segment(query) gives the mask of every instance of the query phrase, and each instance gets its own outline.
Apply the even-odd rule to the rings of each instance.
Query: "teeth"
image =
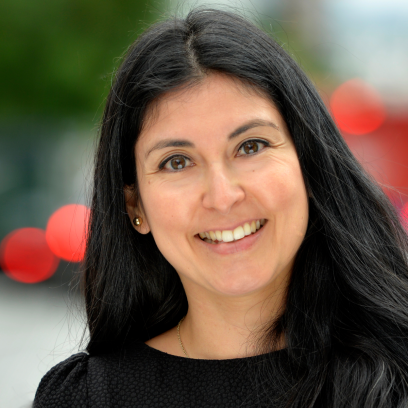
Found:
[[[251,228],[249,224],[247,223],[245,223],[244,226],[244,232],[246,236],[251,234]]]
[[[214,242],[210,239],[205,238],[204,241],[211,244],[215,244],[215,242]]]
[[[238,240],[244,237],[245,235],[245,234],[244,230],[242,226],[238,226],[233,232],[233,235],[235,240]]]
[[[215,231],[203,232],[199,233],[200,238],[207,242],[212,244],[216,244],[215,240],[216,241],[221,242],[230,242],[241,239],[255,232],[260,229],[260,227],[264,225],[266,221],[265,219],[260,219],[262,220],[252,221],[251,224],[246,223],[242,226],[238,227],[232,231],[230,230],[218,231],[220,230]]]
[[[234,241],[234,239],[233,232],[229,230],[225,230],[227,231],[222,231],[222,240],[225,242],[230,242]]]

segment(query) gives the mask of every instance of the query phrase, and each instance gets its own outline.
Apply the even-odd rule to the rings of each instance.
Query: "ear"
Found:
[[[150,232],[150,228],[140,199],[135,189],[134,185],[130,186],[124,186],[124,193],[126,205],[126,209],[131,223],[133,227],[141,234],[146,234]],[[134,222],[135,218],[142,218],[142,223],[138,227]]]

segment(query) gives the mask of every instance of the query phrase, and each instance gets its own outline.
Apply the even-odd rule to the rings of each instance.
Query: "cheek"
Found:
[[[307,228],[309,211],[307,194],[301,171],[298,163],[293,163],[293,165],[284,167],[269,175],[265,184],[265,191],[263,194],[263,199],[274,223],[276,228],[277,239],[289,250],[290,254],[297,250],[303,240]]]
[[[307,202],[307,195],[301,171],[297,162],[294,162],[274,167],[264,172],[257,184],[260,195],[263,195],[264,199],[272,210],[285,212],[294,207],[297,208],[304,207]]]
[[[166,237],[170,238],[180,231],[188,232],[188,227],[191,223],[192,215],[193,217],[191,201],[192,195],[187,193],[184,189],[176,189],[167,183],[152,183],[144,186],[141,190],[145,211],[150,228],[154,237]]]

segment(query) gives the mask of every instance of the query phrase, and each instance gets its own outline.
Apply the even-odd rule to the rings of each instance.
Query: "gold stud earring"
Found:
[[[143,220],[141,217],[135,217],[133,220],[133,224],[136,226],[140,226],[142,224]]]

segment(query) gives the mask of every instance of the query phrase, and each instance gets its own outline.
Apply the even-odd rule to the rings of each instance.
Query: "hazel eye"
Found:
[[[249,155],[254,154],[268,146],[268,144],[266,141],[256,140],[248,140],[241,145],[238,151],[241,155]]]
[[[187,157],[181,156],[172,156],[162,163],[161,163],[159,167],[160,169],[164,169],[172,171],[178,171],[183,169],[188,166],[190,161]]]

